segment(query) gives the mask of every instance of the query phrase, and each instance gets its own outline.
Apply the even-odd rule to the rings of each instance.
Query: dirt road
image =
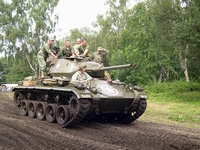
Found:
[[[9,98],[4,92],[0,92],[0,150],[5,150],[34,149],[41,150],[39,149],[74,150],[81,150],[79,149],[88,150],[139,150],[200,150],[200,129],[194,129],[179,127],[167,126],[159,124],[155,124],[150,122],[146,122],[138,120],[128,125],[115,124],[111,123],[96,122],[88,121],[84,121],[80,124],[70,129],[66,128],[62,128],[55,123],[49,123],[45,121],[40,121],[36,119],[31,118],[17,115],[14,107],[13,99]]]

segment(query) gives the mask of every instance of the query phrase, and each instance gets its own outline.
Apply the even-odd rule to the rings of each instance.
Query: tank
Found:
[[[116,120],[121,123],[128,124],[134,121],[144,113],[147,105],[146,101],[147,95],[144,91],[144,89],[138,86],[134,86],[118,81],[118,80],[110,82],[105,81],[103,76],[105,70],[121,69],[126,68],[132,68],[131,64],[113,66],[105,67],[98,63],[90,61],[85,61],[80,58],[64,58],[60,59],[52,59],[52,60],[48,67],[48,76],[41,79],[36,79],[19,81],[18,85],[11,90],[14,92],[14,102],[16,106],[18,115],[27,116],[41,120],[45,120],[50,123],[55,122],[62,127],[71,127],[77,124],[84,119],[92,118],[103,119],[111,119]],[[87,67],[86,71],[93,79],[89,82],[85,84],[79,83],[76,85],[70,81],[72,76],[78,69],[80,65],[86,65]]]

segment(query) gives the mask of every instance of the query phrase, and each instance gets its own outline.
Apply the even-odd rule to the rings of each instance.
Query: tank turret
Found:
[[[104,67],[103,65],[95,62],[89,61],[83,61],[83,59],[79,58],[69,58],[69,57],[66,59],[57,59],[53,58],[52,63],[48,72],[48,74],[54,77],[64,76],[68,78],[69,79],[71,79],[72,75],[77,71],[80,65],[85,66],[87,66],[86,73],[87,71],[90,75],[91,76],[95,78],[99,78],[103,77],[103,74],[105,70],[110,70],[126,68],[131,68],[132,66],[132,64],[119,65],[113,66]]]
[[[104,70],[109,70],[125,68],[129,68],[133,65],[129,64],[104,67],[103,65],[90,61],[84,61],[80,58],[64,58],[62,59],[52,59],[51,63],[48,64],[48,76],[40,79],[28,81],[21,81],[19,85],[13,88],[14,96],[14,102],[17,107],[17,113],[22,116],[27,116],[41,120],[45,120],[50,123],[56,122],[62,127],[71,127],[77,124],[85,118],[93,118],[93,117],[107,120],[112,119],[122,123],[128,124],[134,121],[142,115],[145,111],[147,103],[146,104],[147,95],[144,91],[144,89],[138,86],[132,86],[123,82],[113,80],[112,82],[108,82],[103,79]],[[87,67],[86,71],[92,76],[92,80],[89,81],[86,86],[78,85],[72,84],[71,79],[72,75],[77,71],[80,66],[85,66],[86,65]]]

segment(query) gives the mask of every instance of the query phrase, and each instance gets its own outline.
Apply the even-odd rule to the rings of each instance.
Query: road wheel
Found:
[[[57,110],[56,117],[57,123],[61,126],[65,124],[70,120],[70,116],[69,107],[65,105],[60,105]]]
[[[47,103],[45,102],[42,102],[38,103],[36,110],[36,117],[40,120],[45,120],[45,113],[47,105]]]
[[[46,110],[45,117],[46,115],[46,121],[50,123],[52,123],[56,121],[56,116],[57,104],[48,104]]]
[[[28,106],[30,101],[28,100],[22,100],[19,107],[18,114],[22,116],[27,116],[28,114]]]
[[[35,101],[30,101],[29,105],[28,106],[28,116],[32,118],[35,118],[36,116],[36,112],[37,102]]]

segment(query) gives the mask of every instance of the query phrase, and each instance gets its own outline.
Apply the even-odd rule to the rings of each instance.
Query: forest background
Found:
[[[128,83],[145,85],[154,83],[169,82],[176,80],[184,80],[188,82],[191,80],[195,82],[200,82],[200,65],[199,61],[200,55],[200,20],[199,16],[200,10],[200,2],[197,0],[148,0],[138,3],[132,8],[125,7],[129,0],[109,0],[105,3],[110,7],[105,16],[101,15],[97,15],[97,20],[92,25],[98,30],[92,30],[86,27],[79,29],[76,28],[71,30],[69,35],[59,42],[60,45],[64,45],[64,40],[68,38],[73,42],[78,37],[82,37],[87,38],[92,51],[96,51],[98,46],[104,47],[110,51],[105,63],[107,65],[115,65],[132,63],[134,68],[112,72],[112,76]],[[38,70],[37,66],[36,55],[41,47],[48,39],[47,35],[53,32],[60,16],[55,16],[54,20],[51,20],[51,16],[59,0],[54,1],[46,0],[42,1],[36,0],[28,1],[16,0],[11,3],[7,3],[1,0],[0,18],[1,22],[0,40],[0,51],[5,53],[5,57],[0,59],[1,82],[17,82],[27,76],[33,75],[33,72],[27,62],[26,55],[34,68]]]
[[[150,84],[166,82],[171,82],[177,80],[200,82],[200,65],[199,61],[200,55],[200,2],[197,0],[148,0],[138,3],[131,8],[126,7],[128,0],[107,0],[106,4],[110,8],[105,15],[98,14],[96,20],[93,24],[95,31],[85,27],[78,29],[77,28],[70,30],[70,34],[57,42],[60,47],[64,46],[65,39],[70,39],[73,45],[77,37],[82,37],[87,38],[92,51],[96,51],[97,47],[101,46],[109,50],[109,54],[105,62],[106,65],[117,65],[130,63],[134,64],[132,69],[117,70],[111,72],[112,78],[117,78],[128,83],[145,85]],[[0,67],[1,75],[0,82],[15,83],[27,76],[35,74],[27,63],[27,58],[37,72],[38,68],[36,55],[41,47],[48,39],[48,35],[54,31],[60,16],[55,16],[53,20],[51,16],[59,0],[46,0],[42,1],[36,0],[28,1],[16,0],[11,3],[7,3],[3,0],[0,6],[0,18],[1,22],[0,39],[0,52],[4,52],[5,56],[0,59]]]

